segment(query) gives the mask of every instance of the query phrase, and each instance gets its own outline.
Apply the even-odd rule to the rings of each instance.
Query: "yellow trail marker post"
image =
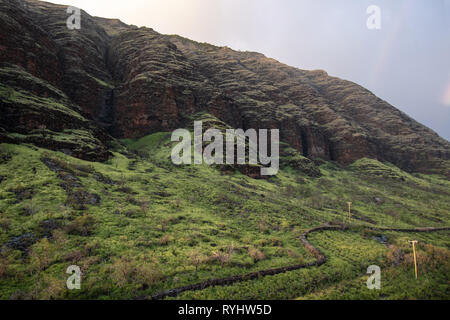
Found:
[[[413,247],[414,262],[415,268],[415,276],[417,280],[418,277],[417,262],[415,246],[418,242],[417,240],[412,240],[414,241],[409,241],[409,243],[411,243]]]
[[[348,213],[349,223],[351,219],[351,208],[352,202],[347,202],[348,206]]]

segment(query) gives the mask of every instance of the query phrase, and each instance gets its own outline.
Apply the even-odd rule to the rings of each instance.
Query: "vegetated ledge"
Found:
[[[184,292],[189,291],[196,291],[205,289],[209,287],[218,286],[225,286],[240,282],[256,279],[270,275],[274,275],[296,270],[315,266],[319,267],[327,262],[326,256],[317,248],[307,240],[308,235],[314,232],[334,230],[346,231],[356,228],[345,225],[330,225],[327,224],[309,229],[300,235],[299,239],[306,248],[316,257],[316,261],[305,264],[295,265],[272,269],[268,269],[250,273],[243,275],[234,276],[218,279],[213,279],[195,284],[167,290],[155,294],[151,296],[141,296],[134,298],[137,300],[160,300],[169,297],[175,297]],[[406,232],[417,233],[426,232],[433,232],[450,230],[450,227],[431,227],[409,228],[404,229],[398,228],[370,227],[363,226],[375,231],[383,231]]]

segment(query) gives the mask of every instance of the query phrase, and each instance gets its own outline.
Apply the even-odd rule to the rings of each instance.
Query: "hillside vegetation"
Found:
[[[331,76],[321,70],[300,70],[255,52],[244,52],[197,42],[175,35],[163,35],[150,28],[127,25],[119,20],[94,17],[81,10],[81,30],[67,28],[67,7],[36,0],[0,0],[0,299],[413,299],[449,299],[450,155],[450,142],[357,84]],[[182,127],[192,131],[194,122],[202,120],[204,129],[279,129],[280,139],[280,170],[276,176],[260,176],[261,165],[174,165],[171,160],[171,132]],[[371,264],[382,267],[382,290],[368,291],[366,270]],[[76,265],[82,269],[81,290],[66,289],[67,267]],[[418,240],[419,279],[415,279],[409,240]],[[351,218],[346,203],[352,202]]]
[[[279,174],[268,179],[253,179],[238,172],[204,165],[179,167],[172,164],[170,134],[161,132],[136,140],[127,140],[115,144],[112,158],[105,163],[89,162],[30,145],[0,144],[0,299],[19,298],[129,299],[211,279],[244,274],[254,271],[312,262],[316,257],[298,241],[299,234],[309,228],[326,223],[360,226],[347,231],[327,231],[311,234],[310,241],[329,257],[326,264],[226,286],[212,287],[204,290],[183,292],[178,298],[259,299],[378,298],[433,298],[448,299],[449,267],[449,231],[424,234],[370,231],[369,226],[406,228],[450,226],[450,183],[445,177],[406,173],[390,164],[364,158],[345,169],[335,163],[322,161],[312,164],[321,175],[310,175],[300,167],[283,166]],[[382,267],[382,291],[371,291],[366,288],[366,268],[374,263]],[[71,265],[79,265],[83,273],[81,291],[68,291],[64,285],[67,279],[66,268]],[[415,280],[410,248],[407,240],[418,239],[419,280]],[[347,201],[353,201],[352,220],[347,220]]]

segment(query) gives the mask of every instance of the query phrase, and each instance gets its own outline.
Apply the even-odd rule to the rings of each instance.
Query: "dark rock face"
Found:
[[[36,236],[30,233],[26,233],[12,239],[8,242],[4,244],[5,246],[14,250],[18,250],[25,251],[31,246],[35,243],[36,243],[38,239],[37,240]]]
[[[56,172],[61,180],[60,187],[66,191],[67,197],[66,204],[70,205],[80,210],[84,210],[86,209],[85,205],[97,205],[101,203],[101,198],[99,195],[91,193],[87,191],[83,188],[83,184],[77,176],[76,177],[77,173],[70,168],[65,167],[53,159],[46,158],[42,158],[41,161],[52,171]],[[112,180],[104,180],[112,183]],[[96,173],[98,178],[99,173]],[[80,170],[81,168],[77,168]]]
[[[0,66],[9,63],[0,74],[0,80],[8,79],[8,87],[3,88],[0,127],[0,142],[11,139],[5,132],[17,132],[24,134],[43,124],[52,131],[60,132],[69,129],[86,132],[90,140],[80,144],[78,135],[67,145],[49,143],[61,140],[32,136],[26,140],[49,148],[75,150],[74,156],[100,160],[108,158],[106,143],[110,138],[104,130],[116,138],[140,137],[154,132],[174,130],[187,124],[192,114],[205,110],[232,127],[245,129],[252,128],[280,129],[280,138],[309,159],[320,158],[346,164],[365,157],[391,162],[408,171],[450,174],[450,143],[365,89],[351,82],[328,76],[325,71],[306,71],[287,66],[258,53],[234,51],[228,48],[199,43],[177,36],[162,35],[149,28],[137,28],[113,19],[94,18],[82,12],[82,30],[67,30],[65,7],[34,0],[0,0]],[[17,116],[15,110],[28,104],[12,101],[10,89],[27,91],[37,98],[47,97],[75,112],[79,117],[66,110],[45,110],[46,117],[37,116],[34,110]],[[11,65],[20,67],[24,72],[11,71]]]
[[[84,13],[82,18],[86,25],[85,33],[74,33],[67,29],[66,24],[67,17],[66,6],[60,6],[38,1],[0,0],[0,129],[0,142],[18,143],[23,142],[31,143],[54,150],[70,150],[74,156],[88,160],[106,160],[109,155],[106,145],[109,138],[97,123],[92,122],[101,112],[105,97],[111,90],[106,83],[109,74],[106,70],[104,55],[106,46],[101,49],[102,40],[107,41],[108,37],[102,28],[88,24],[93,19]]]
[[[305,71],[290,67],[257,53],[239,52],[206,44],[201,44],[176,36],[161,35],[151,29],[143,28],[131,28],[120,32],[112,40],[108,59],[116,84],[113,123],[113,134],[118,137],[138,137],[158,131],[169,131],[182,126],[189,115],[199,111],[207,111],[233,127],[279,129],[282,139],[307,157],[338,161],[343,164],[348,164],[363,157],[368,157],[391,162],[409,171],[434,172],[449,172],[450,144],[435,133],[356,84],[329,76],[323,71]]]
[[[379,236],[374,236],[373,239],[382,244],[385,244],[386,246],[387,242],[388,239],[386,235],[383,235]]]
[[[78,30],[69,30],[66,26],[66,21],[69,16],[66,11],[67,6],[60,6],[35,0],[25,2],[28,10],[36,23],[43,28],[56,48],[61,78],[58,85],[74,103],[81,107],[82,111],[97,120],[104,108],[111,91],[111,78],[106,66],[106,57],[109,38],[104,29],[97,25],[94,19],[83,11],[81,13],[82,28]]]
[[[38,229],[37,227],[39,234],[43,237],[50,238],[52,237],[52,233],[53,231],[62,227],[62,223],[60,221],[53,219],[47,219],[49,220],[44,220],[39,222]]]
[[[114,181],[107,177],[106,177],[102,174],[98,172],[95,172],[93,175],[94,179],[103,184],[114,185],[118,183]]]
[[[60,62],[57,56],[57,49],[56,45],[45,31],[31,15],[27,2],[16,0],[2,0],[0,3],[1,16],[0,17],[1,26],[0,31],[0,61],[22,66],[35,76],[47,81],[51,84],[56,85],[62,80],[62,71]]]

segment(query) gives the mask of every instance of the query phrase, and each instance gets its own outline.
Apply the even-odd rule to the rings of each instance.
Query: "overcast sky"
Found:
[[[92,15],[120,19],[125,23],[150,27],[163,34],[178,34],[194,40],[229,47],[238,50],[257,51],[282,62],[303,69],[324,69],[331,75],[356,82],[437,132],[443,137],[450,141],[450,0],[253,0],[58,0],[52,0],[51,2],[76,6]],[[366,23],[370,15],[365,12],[370,5],[377,5],[381,10],[381,30],[368,30]]]

